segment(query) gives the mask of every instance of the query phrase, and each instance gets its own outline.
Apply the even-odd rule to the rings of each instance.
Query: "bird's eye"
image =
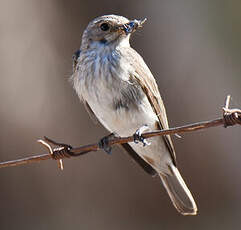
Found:
[[[101,30],[104,31],[108,31],[110,29],[110,25],[107,23],[102,23],[100,26]]]

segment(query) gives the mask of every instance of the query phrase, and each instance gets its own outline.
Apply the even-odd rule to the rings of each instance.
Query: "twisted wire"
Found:
[[[229,126],[232,126],[237,124],[241,125],[241,110],[235,109],[231,109],[233,110],[228,110],[224,112],[223,116],[224,122],[224,126],[225,128]]]

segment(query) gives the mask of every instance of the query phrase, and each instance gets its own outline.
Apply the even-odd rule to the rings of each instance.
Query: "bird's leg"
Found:
[[[112,153],[111,151],[112,149],[110,145],[109,146],[109,142],[114,136],[115,138],[115,134],[113,133],[110,134],[100,139],[100,141],[98,143],[99,148],[103,149],[107,154],[111,154]]]
[[[152,144],[146,140],[142,135],[142,133],[150,129],[149,128],[147,125],[143,125],[145,126],[140,127],[135,133],[133,136],[134,140],[134,143],[139,143],[139,142],[143,143],[143,147],[144,146]]]

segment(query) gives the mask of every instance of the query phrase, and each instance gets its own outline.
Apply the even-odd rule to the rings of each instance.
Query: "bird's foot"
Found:
[[[147,125],[145,125],[141,127],[137,130],[133,136],[134,140],[134,143],[139,143],[139,142],[143,143],[143,147],[150,145],[151,143],[146,140],[142,135],[142,133],[150,129],[149,128]]]
[[[100,141],[98,143],[99,148],[104,150],[107,154],[111,154],[112,153],[112,149],[110,145],[109,144],[110,140],[116,135],[113,133],[110,134],[100,139]]]

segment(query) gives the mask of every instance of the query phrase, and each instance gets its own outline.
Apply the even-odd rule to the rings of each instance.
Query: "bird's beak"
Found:
[[[127,35],[134,32],[138,29],[142,27],[142,26],[145,22],[147,20],[146,18],[142,20],[136,20],[130,21],[130,22],[125,24],[120,27],[121,30],[125,32],[126,36]]]

